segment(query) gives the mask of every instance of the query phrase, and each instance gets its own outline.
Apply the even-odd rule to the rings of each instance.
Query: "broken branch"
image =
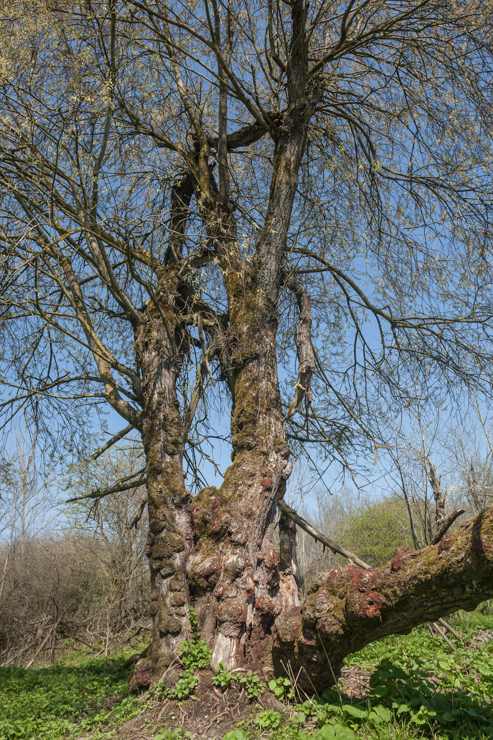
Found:
[[[364,562],[354,554],[344,548],[331,540],[317,530],[304,519],[300,516],[290,507],[284,501],[278,501],[278,507],[282,512],[296,523],[300,527],[314,538],[329,548],[333,552],[341,555],[346,558],[352,563],[357,565],[366,570],[373,568]]]

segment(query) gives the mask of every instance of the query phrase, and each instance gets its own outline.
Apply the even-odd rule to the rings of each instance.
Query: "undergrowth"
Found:
[[[25,669],[14,667],[0,668],[0,740],[52,740],[75,737],[85,732],[97,732],[96,737],[110,737],[110,730],[143,711],[142,699],[128,695],[127,683],[129,670],[125,667],[125,656],[119,656],[109,660],[88,657],[82,658],[79,654],[48,668],[33,668]],[[109,731],[101,732],[102,728]]]
[[[488,613],[456,616],[453,624],[468,638],[462,643],[451,637],[456,647],[454,652],[441,640],[433,637],[422,627],[405,636],[393,636],[371,644],[347,660],[345,664],[363,666],[370,675],[368,694],[363,698],[350,700],[339,687],[300,702],[300,692],[285,678],[272,679],[266,686],[253,673],[237,674],[220,666],[213,680],[216,691],[226,691],[233,683],[241,685],[252,703],[256,703],[263,692],[270,691],[285,704],[284,712],[257,706],[257,710],[226,735],[216,730],[217,740],[415,740],[428,738],[439,740],[485,740],[493,737],[493,641],[480,642],[472,638],[478,629],[493,629],[493,616]],[[89,733],[94,740],[117,737],[117,728],[150,706],[154,696],[140,697],[128,696],[127,683],[129,668],[125,666],[125,656],[117,656],[110,660],[81,657],[79,653],[49,668],[22,669],[14,667],[0,669],[0,740],[57,740],[73,738]],[[189,698],[197,684],[196,669],[209,663],[210,652],[197,635],[182,645],[181,659],[184,670],[173,690],[160,697],[182,702]],[[177,730],[159,726],[155,740],[192,740],[186,727]]]
[[[424,626],[405,636],[392,636],[373,643],[347,659],[346,665],[363,665],[370,674],[368,693],[363,699],[351,700],[337,687],[293,706],[290,713],[272,710],[262,711],[227,734],[224,740],[329,740],[412,740],[428,738],[448,740],[482,740],[493,738],[493,641],[471,643],[474,633],[481,629],[493,629],[492,614],[475,613],[471,615],[461,614],[454,619],[454,627],[462,631],[467,638],[462,643],[452,637],[456,650],[451,650],[443,640],[431,636]],[[293,697],[286,684],[284,698]]]

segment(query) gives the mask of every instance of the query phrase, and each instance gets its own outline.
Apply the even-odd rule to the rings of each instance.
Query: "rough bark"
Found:
[[[190,636],[189,597],[185,565],[187,555],[193,543],[191,520],[188,508],[191,498],[185,487],[183,470],[184,432],[176,391],[176,380],[180,371],[182,353],[185,349],[177,320],[177,270],[172,268],[162,273],[159,287],[155,295],[156,302],[149,301],[142,321],[136,331],[136,348],[140,357],[144,401],[142,433],[147,463],[147,478],[149,530],[146,546],[151,575],[151,600],[149,612],[153,619],[152,643],[148,654],[138,662],[131,678],[130,687],[134,690],[142,689],[166,674],[170,683],[177,679],[173,667],[181,642]]]
[[[431,485],[435,502],[435,524],[438,531],[444,524],[446,517],[445,508],[446,500],[446,494],[441,488],[440,480],[437,474],[436,469],[429,459],[427,459],[427,467],[426,469],[428,478]]]
[[[285,610],[275,621],[273,658],[275,671],[283,672],[282,662],[289,661],[296,676],[300,670],[299,682],[308,689],[325,687],[334,683],[340,671],[345,656],[386,635],[409,632],[415,625],[435,620],[459,608],[472,610],[482,601],[493,596],[493,505],[475,518],[464,522],[456,532],[436,544],[417,551],[407,547],[399,548],[392,559],[382,567],[366,570],[350,565],[341,570],[333,570],[320,574],[309,588],[307,597],[302,606]]]
[[[291,470],[278,384],[274,325],[266,317],[266,304],[246,268],[231,287],[230,314],[230,331],[233,338],[230,367],[233,383],[234,407],[232,421],[233,465],[226,471],[222,487],[205,489],[193,500],[192,515],[196,545],[188,559],[187,568],[191,590],[203,636],[213,649],[212,663],[222,662],[230,667],[254,661],[269,652],[270,644],[266,647],[274,620],[284,608],[286,599],[295,599],[298,589],[290,569],[280,570],[278,553],[272,540],[277,501],[284,495],[286,482]]]
[[[177,294],[177,281],[172,270],[167,271],[158,295],[159,310],[150,302],[144,321],[138,329],[137,344],[141,360],[145,406],[143,412],[143,433],[147,462],[150,531],[147,546],[152,578],[151,610],[154,620],[151,650],[137,663],[131,682],[132,690],[142,689],[165,674],[168,682],[173,683],[178,665],[173,666],[181,642],[190,635],[189,606],[196,608],[200,633],[213,650],[212,664],[222,662],[231,667],[243,664],[260,664],[271,651],[271,632],[275,618],[286,608],[299,604],[299,589],[290,565],[279,566],[279,554],[272,542],[277,502],[284,494],[286,482],[291,470],[278,382],[275,340],[276,326],[266,315],[266,303],[247,269],[230,275],[229,371],[232,381],[234,407],[232,420],[233,464],[226,472],[221,488],[205,488],[192,501],[184,485],[182,466],[184,435],[175,389],[180,366],[180,348],[173,350],[163,326],[163,314],[179,345],[179,327],[173,319]]]
[[[273,545],[274,520],[291,471],[277,372],[276,342],[279,298],[283,279],[289,229],[310,118],[322,96],[315,78],[308,79],[307,5],[300,0],[289,3],[292,27],[286,59],[287,109],[267,117],[252,108],[256,123],[228,136],[226,82],[219,18],[215,17],[220,100],[217,139],[203,126],[184,83],[166,23],[163,34],[176,87],[188,119],[192,147],[183,161],[187,172],[174,191],[172,238],[155,305],[149,305],[135,337],[142,369],[144,403],[142,428],[148,471],[150,531],[148,547],[153,583],[151,610],[155,618],[150,654],[137,663],[131,686],[140,689],[165,674],[169,683],[174,682],[174,664],[180,642],[189,635],[189,606],[196,608],[200,633],[212,649],[212,663],[229,667],[246,666],[264,672],[281,671],[288,658],[295,669],[305,669],[303,682],[321,687],[334,681],[344,656],[383,634],[411,628],[415,624],[437,618],[459,605],[475,604],[489,595],[489,585],[482,581],[473,596],[461,593],[488,555],[477,554],[482,535],[471,550],[472,566],[458,566],[468,577],[455,583],[444,565],[446,558],[462,563],[464,544],[457,535],[418,553],[402,549],[386,568],[361,570],[355,566],[321,575],[302,606],[295,558],[295,530],[285,518],[281,522],[281,554]],[[229,309],[219,329],[218,360],[232,396],[232,461],[219,488],[205,488],[192,501],[184,486],[182,460],[188,425],[181,420],[175,387],[185,346],[179,320],[179,272],[171,268],[182,259],[182,238],[189,202],[193,196],[207,235],[207,245],[195,260],[214,260],[221,274]],[[249,256],[239,242],[234,216],[235,204],[229,201],[228,151],[258,140],[262,133],[271,136],[273,147],[269,198],[264,220]],[[295,337],[299,362],[298,384],[287,418],[298,412],[304,398],[310,403],[310,384],[315,365],[310,335],[312,301],[293,277],[290,286],[299,298],[300,318]],[[202,326],[198,323],[205,365],[210,373]],[[216,183],[211,149],[217,151],[218,179]]]
[[[175,385],[187,347],[179,313],[183,311],[178,267],[171,265],[162,271],[155,299],[148,304],[135,335],[141,365],[143,394],[142,431],[147,461],[150,531],[147,546],[152,578],[151,612],[155,618],[150,652],[137,663],[130,685],[136,691],[164,676],[170,685],[177,679],[179,644],[190,635],[189,606],[196,608],[200,633],[212,649],[212,664],[249,667],[265,674],[283,672],[288,660],[304,686],[321,688],[335,681],[345,656],[387,633],[407,631],[420,622],[433,621],[457,607],[471,608],[492,594],[490,564],[493,541],[492,511],[462,526],[456,534],[419,552],[402,547],[384,568],[362,570],[354,565],[320,575],[310,588],[308,598],[301,604],[295,549],[295,531],[285,518],[281,523],[281,554],[272,543],[275,519],[291,470],[277,371],[276,345],[278,296],[282,281],[279,258],[287,230],[305,136],[301,131],[292,147],[276,145],[279,170],[273,183],[278,211],[269,215],[256,261],[245,262],[239,252],[234,220],[226,209],[217,208],[206,162],[196,166],[208,195],[202,198],[202,214],[221,267],[228,298],[228,318],[221,366],[232,394],[232,462],[220,487],[205,488],[192,500],[184,485],[182,460],[186,436]],[[309,347],[309,299],[302,301],[300,345]]]
[[[172,684],[180,667],[176,662],[180,643],[190,635],[189,606],[196,607],[201,634],[213,651],[212,664],[222,662],[229,667],[248,666],[262,673],[283,672],[288,660],[304,686],[322,688],[335,681],[345,656],[384,635],[408,631],[419,623],[435,620],[457,608],[472,608],[493,594],[493,508],[463,524],[456,533],[420,551],[402,547],[385,567],[365,570],[354,565],[321,574],[310,587],[307,599],[301,604],[295,552],[295,532],[290,522],[282,520],[280,554],[272,542],[275,518],[291,469],[277,375],[276,324],[272,321],[268,299],[257,289],[253,269],[230,276],[229,365],[233,391],[233,463],[226,472],[221,488],[205,488],[192,500],[183,483],[182,460],[185,438],[175,388],[184,347],[177,321],[178,279],[175,268],[167,268],[156,296],[159,306],[149,303],[135,339],[141,362],[145,403],[142,428],[147,460],[150,530],[147,546],[152,578],[151,612],[155,620],[150,652],[137,663],[130,686],[137,691],[163,676]],[[164,328],[163,314],[174,337],[174,349]]]

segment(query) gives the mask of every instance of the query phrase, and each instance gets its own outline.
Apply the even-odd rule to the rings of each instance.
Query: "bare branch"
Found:
[[[99,499],[112,494],[137,488],[142,485],[146,485],[147,481],[147,476],[144,476],[135,481],[131,480],[146,470],[146,466],[138,471],[138,472],[120,480],[113,486],[105,489],[97,489],[85,495],[69,499],[64,503],[70,503],[88,499]]]
[[[135,427],[131,424],[130,424],[122,430],[116,435],[110,439],[107,443],[102,446],[95,452],[91,455],[89,459],[94,460],[98,459],[103,453],[120,440],[128,434]]]
[[[465,509],[458,509],[447,516],[443,522],[440,528],[432,539],[430,544],[434,545],[440,542],[443,538],[450,527],[455,521],[459,517],[465,513]]]
[[[283,501],[278,501],[278,508],[287,516],[314,538],[326,546],[333,552],[341,555],[346,558],[351,562],[366,570],[373,567],[368,565],[354,554],[344,548],[331,540],[319,532],[303,518],[299,515]]]

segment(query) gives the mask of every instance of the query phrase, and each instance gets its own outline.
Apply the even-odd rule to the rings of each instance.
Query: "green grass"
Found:
[[[471,639],[478,630],[493,629],[493,615],[487,610],[470,614],[460,613],[449,621],[468,637],[463,645],[453,638],[457,650],[452,651],[443,640],[432,637],[426,628],[418,628],[405,637],[396,635],[373,643],[347,659],[346,665],[366,665],[371,673],[369,697],[358,702],[346,700],[340,690],[327,690],[322,696],[294,707],[294,718],[274,711],[262,712],[227,735],[226,740],[343,740],[420,740],[426,738],[445,740],[485,740],[493,738],[493,642],[471,647]]]
[[[486,606],[480,611],[457,614],[449,621],[468,638],[463,645],[452,638],[457,649],[453,652],[442,639],[433,638],[425,628],[418,628],[406,636],[392,636],[371,644],[347,660],[346,665],[365,664],[372,673],[370,695],[363,701],[348,701],[339,689],[327,691],[321,696],[297,705],[291,697],[288,711],[266,710],[259,706],[258,711],[225,736],[227,740],[421,740],[426,738],[445,740],[485,740],[493,738],[493,641],[471,649],[471,641],[478,630],[493,629],[493,615]],[[110,659],[96,659],[75,651],[53,666],[22,669],[13,667],[0,669],[0,740],[66,740],[90,733],[96,739],[114,737],[115,728],[144,711],[147,701],[128,695],[127,684],[129,669],[125,667],[125,655],[120,655]],[[182,740],[187,737],[182,730],[167,730],[162,727],[156,730],[159,740]],[[273,681],[275,693],[287,699],[293,694],[283,679],[282,685]]]
[[[85,732],[99,730],[120,724],[143,710],[142,701],[128,695],[127,682],[129,670],[124,667],[125,657],[120,655],[112,660],[87,658],[78,654],[48,668],[31,668],[26,670],[14,667],[0,668],[0,740],[55,740],[74,737]],[[105,737],[107,733],[100,733],[100,737]]]
[[[493,630],[493,601],[487,601],[482,604],[475,610],[471,612],[461,611],[454,614],[453,617],[447,618],[447,621],[459,632],[469,635],[480,630]]]

